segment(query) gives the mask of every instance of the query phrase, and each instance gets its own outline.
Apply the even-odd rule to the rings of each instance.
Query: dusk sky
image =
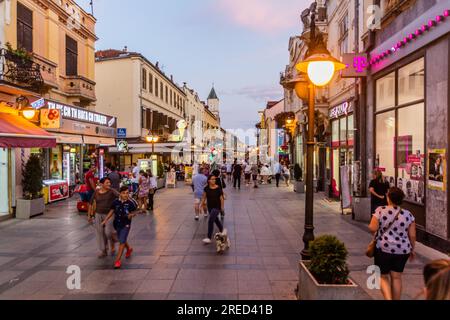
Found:
[[[282,88],[279,84],[279,73],[283,71],[289,59],[288,50],[289,37],[300,33],[302,26],[300,18],[301,11],[307,7],[311,1],[305,0],[131,0],[94,0],[94,14],[98,21],[96,31],[99,38],[96,50],[113,48],[120,49],[127,45],[129,51],[140,52],[154,63],[158,61],[167,75],[173,75],[176,82],[182,87],[184,81],[199,93],[201,99],[205,101],[213,82],[220,99],[222,126],[226,129],[252,129],[258,120],[257,111],[265,109],[266,100],[280,100],[283,96]],[[89,0],[78,0],[79,4],[90,13]]]

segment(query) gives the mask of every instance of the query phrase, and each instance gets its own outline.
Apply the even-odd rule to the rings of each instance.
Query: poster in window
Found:
[[[446,149],[434,149],[429,151],[428,172],[428,188],[434,190],[445,191],[446,175]]]
[[[406,168],[408,163],[408,159],[412,152],[413,139],[411,135],[407,135],[409,136],[399,136],[397,139],[397,163],[399,168]]]

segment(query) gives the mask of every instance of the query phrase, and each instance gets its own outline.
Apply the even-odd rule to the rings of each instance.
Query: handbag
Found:
[[[385,230],[383,233],[381,233],[379,237],[377,237],[378,231],[375,235],[374,238],[369,244],[366,251],[366,256],[370,258],[373,258],[375,255],[376,247],[378,240],[379,239],[388,231],[389,231],[399,216],[401,212],[401,208],[399,208],[399,210],[396,216],[390,224]]]

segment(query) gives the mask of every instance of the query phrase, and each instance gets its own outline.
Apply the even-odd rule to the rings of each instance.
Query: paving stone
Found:
[[[171,290],[174,280],[143,280],[137,289],[136,293],[163,293],[168,294]]]

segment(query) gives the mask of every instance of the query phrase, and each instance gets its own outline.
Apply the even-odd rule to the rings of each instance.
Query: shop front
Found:
[[[369,170],[380,169],[391,186],[395,186],[403,190],[406,198],[403,207],[411,211],[415,217],[418,228],[418,238],[422,243],[448,252],[450,248],[450,195],[447,168],[448,151],[450,146],[449,136],[450,126],[448,115],[450,100],[450,65],[449,61],[450,47],[450,18],[440,19],[448,10],[447,6],[442,1],[421,14],[421,18],[411,22],[374,50],[371,55],[372,59],[371,76],[368,80],[368,109],[373,125],[373,136],[369,126],[367,139],[370,153]],[[393,48],[381,57],[378,52],[386,52],[387,48]],[[405,32],[412,32],[411,37],[405,38]]]
[[[107,166],[106,157],[109,146],[115,146],[116,129],[117,123],[116,118],[76,107],[67,105],[52,101],[46,100],[44,110],[59,110],[61,117],[60,122],[55,124],[50,121],[41,121],[41,126],[54,135],[57,141],[57,147],[49,149],[38,149],[34,150],[44,161],[46,184],[49,188],[53,185],[60,186],[66,182],[69,191],[68,195],[63,194],[63,198],[68,197],[77,185],[84,182],[84,175],[89,169],[91,165],[96,165],[98,172],[98,178],[102,179],[105,175],[105,170]],[[52,202],[51,193],[49,197],[49,202]]]
[[[347,101],[330,109],[329,116],[331,128],[331,145],[329,149],[327,158],[330,164],[329,167],[331,171],[331,178],[329,188],[329,197],[334,198],[339,198],[341,191],[341,167],[346,166],[350,167],[353,165],[354,153],[354,118],[353,114],[354,106],[354,101]]]

